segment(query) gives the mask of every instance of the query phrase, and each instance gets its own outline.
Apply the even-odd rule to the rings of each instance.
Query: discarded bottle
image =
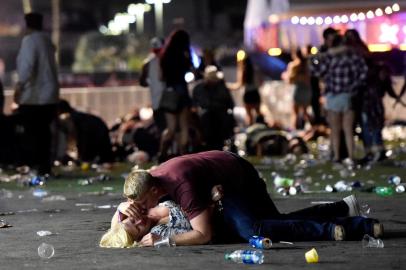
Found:
[[[262,251],[242,250],[237,250],[229,254],[225,254],[225,258],[226,260],[230,260],[234,262],[248,264],[262,264],[264,260],[264,256]]]
[[[249,243],[252,247],[260,249],[270,249],[272,245],[272,241],[268,238],[260,236],[253,236],[249,239]]]
[[[375,188],[375,193],[381,196],[389,196],[393,195],[393,188],[391,187],[379,186]]]
[[[396,175],[393,175],[388,178],[388,182],[389,184],[397,186],[398,185],[401,183],[401,179],[400,177]]]
[[[30,185],[28,186],[33,186],[44,185],[45,179],[42,177],[39,176],[35,176],[31,178],[28,184]]]
[[[362,247],[365,248],[384,248],[384,244],[382,240],[380,239],[376,239],[366,234],[363,238],[362,241]]]
[[[294,183],[294,179],[284,177],[276,176],[274,180],[274,185],[277,187],[289,187],[293,185]]]
[[[38,254],[41,258],[48,259],[54,256],[55,250],[54,252],[54,247],[52,245],[44,243],[42,243],[38,248]]]

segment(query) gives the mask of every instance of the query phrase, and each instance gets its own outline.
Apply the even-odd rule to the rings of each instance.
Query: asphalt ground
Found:
[[[224,260],[224,254],[239,249],[251,249],[246,243],[231,245],[209,245],[186,247],[160,248],[105,249],[97,246],[102,235],[109,227],[111,217],[115,210],[114,208],[122,199],[120,192],[70,192],[57,191],[49,192],[48,197],[60,195],[62,200],[47,201],[33,196],[33,189],[4,190],[0,189],[0,213],[14,212],[14,214],[0,217],[13,226],[8,228],[0,228],[0,269],[173,269],[251,269],[311,269],[405,269],[406,261],[406,194],[396,194],[390,197],[382,197],[369,193],[357,193],[359,201],[368,203],[371,208],[371,217],[377,218],[385,225],[384,248],[362,248],[361,241],[328,242],[297,242],[292,245],[275,243],[270,250],[264,251],[265,259],[264,264],[254,266],[238,264]],[[303,194],[292,197],[275,196],[274,200],[280,211],[287,212],[309,206],[315,201],[333,201],[348,195],[348,193],[325,193],[321,194]],[[51,259],[43,259],[38,254],[38,248],[41,243],[53,244],[55,252]],[[320,260],[318,264],[306,264],[304,253],[314,247],[318,252]],[[40,237],[36,233],[42,230],[52,231],[53,235]]]

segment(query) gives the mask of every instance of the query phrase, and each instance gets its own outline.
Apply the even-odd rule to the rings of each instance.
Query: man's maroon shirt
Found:
[[[151,171],[151,175],[157,178],[163,187],[177,204],[178,203],[185,212],[190,220],[198,215],[210,205],[211,201],[211,191],[212,187],[219,184],[223,185],[224,189],[234,189],[238,187],[242,187],[247,170],[246,161],[232,153],[220,151],[209,151],[199,153],[186,155],[174,158],[160,165]]]

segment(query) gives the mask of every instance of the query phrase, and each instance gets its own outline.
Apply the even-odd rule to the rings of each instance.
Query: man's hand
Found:
[[[146,209],[142,207],[139,203],[135,202],[136,201],[129,200],[129,201],[121,203],[120,204],[118,207],[118,211],[125,215],[125,216],[134,218],[137,222],[136,224],[140,223],[142,221],[143,217],[146,213]]]
[[[211,191],[212,199],[212,201],[216,202],[222,199],[224,195],[223,189],[222,185],[217,185],[213,187]]]
[[[152,233],[149,233],[143,237],[139,243],[140,246],[147,247],[153,246],[156,241],[160,239],[160,236],[157,235]]]

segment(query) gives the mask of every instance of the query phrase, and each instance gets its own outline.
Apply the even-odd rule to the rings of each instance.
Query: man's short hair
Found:
[[[327,39],[328,36],[337,34],[338,32],[337,30],[331,27],[326,28],[323,32],[323,38],[326,39]]]
[[[39,13],[31,12],[33,13],[27,13],[24,18],[25,18],[26,26],[29,28],[37,30],[42,30],[43,26],[43,15]]]
[[[133,168],[132,170],[125,180],[123,192],[124,196],[131,199],[139,199],[139,197],[147,191],[153,186],[157,185],[156,181],[153,176],[149,173],[149,171],[136,168]]]

